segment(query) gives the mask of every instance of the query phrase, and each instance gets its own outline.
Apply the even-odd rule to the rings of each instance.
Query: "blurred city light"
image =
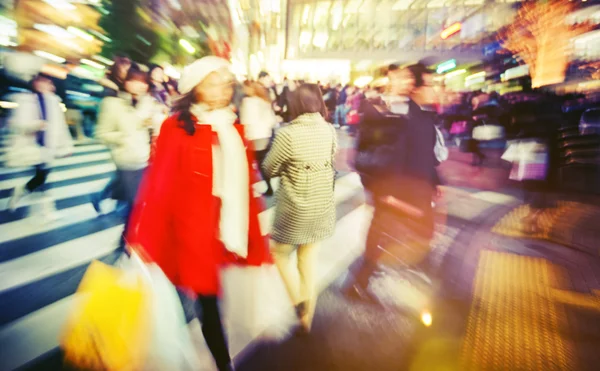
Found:
[[[88,33],[80,29],[75,27],[69,26],[67,29],[67,31],[74,35],[78,36],[87,41],[93,41],[94,39],[94,37]]]
[[[81,59],[80,62],[89,66],[99,69],[105,69],[105,66],[98,63],[90,60],[88,59]]]
[[[462,24],[459,22],[453,24],[441,32],[441,35],[440,35],[442,39],[446,39],[455,34],[459,32],[462,28]]]
[[[456,60],[454,59],[452,59],[441,63],[437,66],[436,72],[439,74],[449,71],[457,67]]]
[[[190,42],[184,39],[180,39],[179,42],[180,45],[190,54],[194,54],[196,50],[191,44]]]
[[[73,4],[65,0],[42,0],[46,3],[58,10],[75,10],[76,6]]]
[[[432,316],[430,312],[426,311],[425,310],[422,314],[421,312],[421,317],[420,317],[423,324],[427,327],[431,326],[432,324]]]
[[[33,28],[37,30],[41,31],[58,38],[63,38],[72,39],[76,37],[76,36],[63,28],[56,25],[46,24],[34,24]]]
[[[109,66],[111,66],[115,63],[113,61],[109,59],[99,55],[96,55],[92,57],[92,58]]]
[[[65,63],[66,59],[47,52],[38,50],[36,50],[32,52],[38,56],[42,57],[49,60],[60,64]]]

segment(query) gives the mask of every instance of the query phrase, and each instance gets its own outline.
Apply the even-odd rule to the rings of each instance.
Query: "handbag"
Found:
[[[6,159],[4,165],[8,167],[30,167],[41,164],[43,162],[42,149],[37,143],[35,135],[26,134],[16,136],[12,143],[9,147],[6,154]]]

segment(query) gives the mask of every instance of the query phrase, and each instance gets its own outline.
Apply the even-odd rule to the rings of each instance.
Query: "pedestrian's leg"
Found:
[[[318,251],[318,244],[314,243],[313,244],[299,245],[297,255],[298,263],[298,269],[300,277],[300,289],[299,291],[301,300],[305,303],[306,311],[304,318],[302,318],[304,327],[310,331],[316,305],[316,259]]]
[[[50,170],[45,167],[45,165],[37,165],[35,168],[36,171],[34,177],[26,184],[26,188],[30,193],[41,187],[45,186],[46,181]]]
[[[268,195],[272,195],[273,191],[272,187],[270,183],[270,179],[264,170],[262,166],[263,163],[268,153],[269,149],[268,148],[263,150],[255,152],[260,172],[263,179],[266,183],[267,185],[267,189],[266,194]]]
[[[378,207],[376,205],[374,216],[368,232],[365,251],[361,257],[350,268],[348,277],[342,288],[343,294],[352,299],[358,299],[370,302],[378,302],[377,298],[368,291],[368,287],[371,276],[374,274],[378,267],[378,261],[383,251],[379,246],[384,240],[382,231],[379,225]]]
[[[291,266],[291,254],[294,246],[273,242],[273,254],[275,263],[282,278],[283,282],[291,301],[294,306],[297,306],[301,301],[300,295],[295,273]]]
[[[231,360],[223,326],[216,296],[198,296],[198,302],[200,309],[199,318],[202,324],[202,331],[208,347],[217,365],[219,371],[231,370]]]
[[[16,210],[19,202],[23,196],[37,189],[45,184],[49,170],[44,167],[44,165],[39,165],[35,167],[35,174],[25,185],[21,185],[14,188],[12,195],[9,201],[9,210],[14,211]]]

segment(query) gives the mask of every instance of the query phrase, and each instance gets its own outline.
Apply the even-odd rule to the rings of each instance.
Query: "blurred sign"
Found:
[[[439,74],[449,71],[457,67],[456,60],[454,59],[452,59],[441,63],[437,66],[436,72]]]
[[[445,40],[446,39],[460,31],[461,31],[463,25],[459,22],[457,22],[445,29],[441,32],[441,38]]]
[[[497,41],[492,43],[484,45],[483,51],[485,56],[488,57],[495,55],[501,48],[501,46],[500,42]]]
[[[529,66],[527,65],[523,65],[516,67],[506,70],[504,74],[502,76],[502,81],[506,81],[517,78],[530,75],[529,74]]]

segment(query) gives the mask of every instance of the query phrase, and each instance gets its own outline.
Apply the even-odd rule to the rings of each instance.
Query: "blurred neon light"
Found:
[[[426,311],[421,314],[421,320],[423,324],[427,327],[431,326],[432,324],[432,314]]]
[[[106,42],[113,42],[111,41],[113,40],[99,32],[93,30],[89,30],[90,32],[91,33],[100,39]]]
[[[68,32],[83,39],[87,41],[93,41],[94,39],[94,37],[90,34],[80,29],[75,27],[69,26],[67,29]]]
[[[66,59],[47,52],[38,50],[36,50],[32,53],[38,56],[42,57],[57,63],[63,63],[67,60]]]
[[[5,101],[0,101],[0,108],[9,109],[13,109],[18,107],[19,106],[18,103]]]
[[[115,63],[109,59],[99,55],[96,55],[92,57],[92,58],[107,65],[111,66]]]
[[[190,42],[184,39],[180,39],[179,42],[180,45],[190,54],[194,54],[196,50],[191,44]]]
[[[440,74],[453,69],[457,66],[455,58],[441,63],[437,66],[436,72],[439,74]]]
[[[460,31],[462,29],[462,25],[460,22],[456,22],[447,28],[442,31],[440,35],[442,39],[446,39]]]
[[[74,35],[63,28],[55,25],[45,24],[34,24],[33,28],[37,30],[41,31],[56,37],[59,38],[66,38],[71,39],[75,37],[75,35]]]
[[[445,75],[445,78],[448,79],[464,74],[467,72],[465,69],[460,69],[462,70],[457,70],[449,73]]]
[[[96,62],[92,61],[88,59],[81,59],[80,62],[89,66],[99,69],[105,69],[105,66],[102,65]]]
[[[179,79],[181,76],[181,74],[176,68],[169,64],[164,64],[163,66],[165,75],[167,75],[167,76],[175,79]]]
[[[78,96],[83,97],[90,97],[90,94],[80,92],[76,91],[68,90],[67,89],[66,94]]]
[[[467,77],[466,76],[466,80],[476,79],[477,78],[484,77],[486,76],[486,72],[484,71],[482,71],[471,75]]]
[[[371,76],[362,76],[360,77],[359,77],[354,81],[354,85],[360,88],[364,87],[369,84],[373,81],[373,77]]]
[[[46,3],[59,10],[75,10],[76,6],[72,4],[65,0],[42,0]]]

